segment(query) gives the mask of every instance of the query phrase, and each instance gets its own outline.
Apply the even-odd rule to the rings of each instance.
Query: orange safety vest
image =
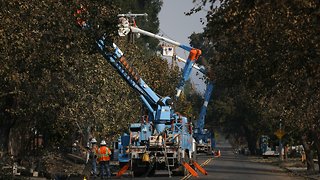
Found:
[[[100,161],[110,161],[110,157],[111,153],[110,149],[105,146],[100,147],[99,150],[98,148],[96,152],[97,156],[97,160]]]

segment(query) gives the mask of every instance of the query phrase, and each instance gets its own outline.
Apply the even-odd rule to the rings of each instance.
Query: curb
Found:
[[[308,175],[304,175],[293,170],[291,170],[285,167],[280,167],[283,169],[287,171],[288,172],[290,172],[297,176],[299,176],[305,178],[315,180],[320,180],[320,176],[319,178],[307,176]]]

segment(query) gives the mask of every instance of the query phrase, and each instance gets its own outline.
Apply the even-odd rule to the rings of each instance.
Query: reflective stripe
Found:
[[[109,149],[110,148],[106,147],[106,152],[105,156],[109,156],[109,152],[108,154]]]
[[[106,146],[104,150],[104,147],[103,150],[107,151],[105,152],[101,152],[101,151],[100,147],[97,151],[97,156],[99,161],[109,161],[110,159],[111,152],[108,152],[111,150],[107,147]],[[106,153],[104,154],[101,153]]]

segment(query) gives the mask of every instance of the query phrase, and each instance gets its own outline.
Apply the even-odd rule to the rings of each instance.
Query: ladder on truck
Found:
[[[167,153],[168,151],[167,152],[166,138],[164,138],[162,139],[163,143],[162,141],[163,150],[165,150],[163,152],[165,157],[165,161],[168,171],[169,178],[170,176],[171,178],[171,173],[170,166]]]
[[[170,165],[169,162],[167,153],[168,153],[166,145],[166,141],[165,138],[160,138],[162,139],[161,146],[161,151],[164,155],[165,159],[165,163],[167,167],[169,177],[171,178],[171,173],[170,166],[174,166],[172,165]],[[155,155],[155,157],[151,158],[150,159],[150,165],[148,170],[145,175],[145,177],[147,177],[153,168],[156,162],[157,157],[156,156],[157,152]],[[158,137],[159,139],[160,134]]]

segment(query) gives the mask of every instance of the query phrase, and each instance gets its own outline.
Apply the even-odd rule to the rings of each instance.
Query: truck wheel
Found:
[[[156,175],[155,174],[156,168],[154,166],[149,172],[147,175],[148,177]]]
[[[134,169],[133,172],[134,177],[140,177],[144,175],[146,173],[144,169],[139,169],[141,168],[137,169]]]

